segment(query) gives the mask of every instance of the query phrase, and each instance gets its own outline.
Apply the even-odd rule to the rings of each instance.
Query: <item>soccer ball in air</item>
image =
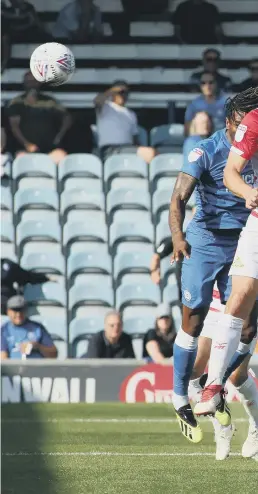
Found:
[[[48,83],[54,86],[58,86],[67,82],[72,76],[75,70],[75,61],[74,56],[70,49],[60,43],[50,42],[38,46],[31,55],[30,64],[30,69],[36,80],[42,83]]]

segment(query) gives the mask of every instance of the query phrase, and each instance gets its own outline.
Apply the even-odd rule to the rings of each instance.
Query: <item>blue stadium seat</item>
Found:
[[[123,321],[123,327],[125,332],[134,336],[144,336],[144,335],[149,329],[153,329],[155,326],[155,318],[150,316],[144,316],[146,317],[124,318]]]
[[[116,306],[119,311],[123,311],[127,306],[134,305],[145,305],[155,306],[160,303],[160,289],[151,282],[150,283],[138,284],[124,284],[120,285],[116,291]]]
[[[160,217],[162,211],[168,211],[169,209],[172,192],[171,188],[166,188],[168,189],[159,189],[154,192],[153,196],[152,209],[154,222],[156,225],[159,221]]]
[[[94,334],[102,330],[104,326],[104,317],[94,317],[76,318],[71,321],[69,331],[69,341],[72,348],[72,357],[77,358],[81,357],[81,355],[87,351],[87,342],[85,345],[85,340],[88,341],[92,336]]]
[[[2,221],[1,224],[1,242],[6,242],[10,243],[14,242],[14,229],[13,224],[8,221]]]
[[[177,178],[175,177],[161,177],[157,182],[157,190],[171,189],[171,194],[172,194],[174,187],[176,183]]]
[[[138,222],[142,223],[147,222],[147,223],[151,222],[151,211],[137,210],[124,209],[120,209],[116,211],[115,212],[113,216],[113,223],[123,223],[123,222],[127,223],[127,222],[131,223],[133,222],[138,223]]]
[[[157,224],[156,229],[156,247],[158,247],[160,243],[168,239],[171,239],[171,233],[169,228],[168,217],[166,221],[161,221]]]
[[[144,252],[145,255],[150,259],[154,251],[154,248],[152,244],[135,242],[122,242],[118,244],[116,251],[117,255],[121,253],[133,252],[136,250],[139,252]]]
[[[152,190],[155,190],[158,179],[162,177],[176,177],[181,170],[183,162],[183,158],[182,154],[176,153],[171,154],[165,154],[157,156],[151,161],[149,169],[150,171],[150,179]]]
[[[152,128],[150,134],[150,142],[151,146],[155,147],[164,146],[183,145],[185,137],[184,136],[184,128],[183,124],[168,124],[166,125],[162,125]]]
[[[78,252],[73,254],[68,257],[67,266],[67,275],[69,278],[75,276],[80,273],[94,273],[111,274],[112,270],[111,258],[108,254],[104,255],[103,253],[100,257],[99,252],[89,250],[88,247],[88,251],[82,252]]]
[[[15,184],[15,190],[17,187],[18,181],[24,177],[46,177],[56,179],[56,165],[47,155],[38,153],[34,153],[32,154],[28,154],[19,157],[14,160],[12,170],[12,174],[13,180]]]
[[[164,288],[163,295],[164,302],[168,303],[171,305],[178,304],[179,302],[179,298],[178,287],[176,283],[174,284],[169,284]]]
[[[101,193],[102,191],[102,182],[101,180],[96,178],[70,177],[65,182],[65,190],[81,189],[95,194],[97,193]]]
[[[56,178],[40,177],[24,177],[19,180],[18,185],[18,189],[36,189],[38,188],[43,189],[47,189],[56,190],[57,184]]]
[[[110,157],[105,161],[104,166],[104,178],[106,191],[110,190],[111,181],[117,177],[138,178],[148,178],[148,170],[147,165],[142,159],[135,155],[118,154]]]
[[[150,274],[150,259],[146,256],[145,252],[133,251],[135,252],[126,252],[117,254],[114,260],[114,278],[117,284],[119,284],[124,275],[128,273],[139,273]]]
[[[64,225],[63,234],[63,246],[67,253],[68,253],[71,247],[72,243],[77,242],[99,242],[103,243],[107,242],[108,237],[107,234],[107,227],[100,229],[99,225],[94,222],[68,222]],[[87,247],[90,247],[89,243]]]
[[[66,304],[66,294],[63,285],[58,283],[50,282],[45,282],[47,283],[33,285],[27,284],[24,289],[24,296],[29,305],[36,305],[59,306],[64,307]]]
[[[32,270],[36,272],[40,272],[50,274],[65,275],[65,264],[64,259],[61,253],[57,253],[47,252],[44,253],[40,252],[34,253],[30,252],[32,253],[27,253],[23,255],[20,262],[22,267],[26,269]]]
[[[110,230],[110,236],[109,240],[111,248],[114,254],[116,250],[119,243],[124,242],[134,242],[153,243],[154,238],[153,225],[149,222],[136,223],[132,222],[116,222],[111,225]]]
[[[128,189],[125,188],[121,189],[115,189],[110,191],[107,195],[107,213],[109,216],[109,223],[111,223],[115,212],[121,209],[137,210],[141,210],[148,211],[150,208],[150,197],[149,193],[139,189]]]
[[[59,164],[58,169],[58,178],[62,190],[64,187],[65,180],[71,177],[78,178],[82,177],[97,178],[102,178],[102,165],[100,159],[94,155],[88,154],[70,154]]]
[[[61,239],[61,231],[59,223],[52,221],[53,222],[41,220],[37,221],[30,220],[19,223],[17,227],[16,236],[16,240],[17,246],[21,256],[24,245],[28,242],[60,243]]]
[[[139,189],[145,191],[143,192],[147,192],[149,187],[149,184],[147,179],[139,178],[126,178],[116,177],[112,182],[111,186],[112,190],[117,189],[121,189],[125,187],[128,189]]]
[[[58,197],[57,192],[51,189],[44,188],[40,189],[18,189],[14,196],[14,212],[16,216],[16,221],[18,222],[22,216],[22,212],[29,209],[45,210],[58,211]]]
[[[98,224],[100,229],[105,229],[106,227],[105,215],[105,211],[93,210],[83,210],[73,209],[68,212],[67,217],[67,222],[71,223],[72,222],[83,222],[88,223],[88,222],[92,223],[94,222]]]
[[[99,193],[91,193],[87,191],[80,189],[74,189],[70,190],[65,190],[61,195],[60,212],[63,217],[64,223],[66,218],[69,211],[74,209],[93,210],[104,210],[105,202],[103,193],[97,192]]]
[[[85,315],[86,311],[80,310],[84,307],[87,308],[87,306],[95,306],[96,310],[96,313],[98,313],[98,306],[107,307],[113,307],[114,303],[114,296],[112,288],[106,285],[106,286],[96,284],[90,285],[78,283],[78,284],[73,285],[69,292],[69,307],[70,313],[72,318],[81,316]]]
[[[11,193],[9,188],[1,186],[1,222],[5,221],[8,222],[12,223],[12,198]]]
[[[14,243],[4,242],[1,241],[1,248],[0,246],[1,252],[1,257],[3,258],[7,258],[15,262],[17,262],[17,257],[15,253],[15,247]]]
[[[108,274],[98,273],[89,273],[85,272],[87,273],[80,273],[68,278],[68,285],[70,289],[74,284],[96,285],[112,288],[113,284],[112,276]]]

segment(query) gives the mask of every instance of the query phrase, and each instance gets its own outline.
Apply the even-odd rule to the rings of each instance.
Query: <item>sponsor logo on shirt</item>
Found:
[[[203,154],[205,152],[201,149],[199,148],[195,148],[189,153],[188,158],[189,163],[197,161]]]
[[[238,127],[238,128],[235,135],[235,141],[237,142],[241,142],[244,137],[245,134],[247,130],[247,126],[242,124],[241,123]]]
[[[184,296],[187,301],[190,301],[192,297],[190,292],[188,290],[184,290]]]
[[[242,261],[238,255],[233,262],[232,266],[237,268],[241,268],[245,266],[244,265]]]

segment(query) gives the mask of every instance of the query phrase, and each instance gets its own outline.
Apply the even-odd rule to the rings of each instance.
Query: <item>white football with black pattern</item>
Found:
[[[38,46],[31,55],[30,64],[30,69],[36,80],[42,83],[47,83],[53,86],[58,86],[67,82],[72,76],[75,70],[75,60],[73,54],[69,48],[62,44],[54,42],[50,42]]]

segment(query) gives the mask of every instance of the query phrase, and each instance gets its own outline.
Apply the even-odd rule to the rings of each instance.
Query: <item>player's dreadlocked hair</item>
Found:
[[[226,116],[230,121],[234,121],[235,112],[241,115],[247,113],[256,108],[258,108],[258,87],[250,88],[242,92],[237,94],[234,98],[228,98],[225,105],[226,112]]]

